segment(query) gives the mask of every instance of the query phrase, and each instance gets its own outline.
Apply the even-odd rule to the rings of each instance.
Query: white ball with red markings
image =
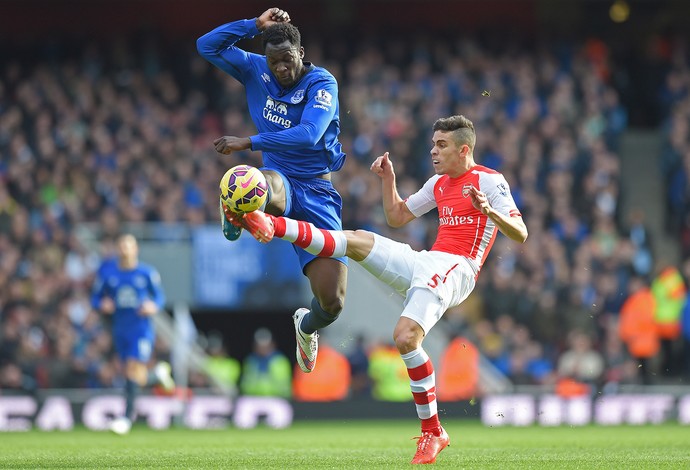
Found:
[[[268,185],[264,176],[260,170],[254,167],[247,165],[239,165],[229,169],[222,178],[219,185],[220,191],[220,198],[224,205],[232,211],[239,214],[248,213],[260,208],[266,200],[268,191]]]

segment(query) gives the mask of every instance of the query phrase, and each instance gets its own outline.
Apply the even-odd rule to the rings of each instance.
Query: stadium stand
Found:
[[[351,158],[334,180],[344,199],[344,225],[348,228],[367,228],[420,248],[430,246],[435,220],[430,216],[401,230],[390,230],[381,216],[379,185],[368,169],[372,157],[390,150],[403,196],[415,190],[430,175],[428,130],[437,117],[458,113],[471,117],[478,131],[477,161],[504,172],[529,227],[531,240],[517,251],[499,237],[470,302],[447,314],[445,329],[467,338],[516,384],[553,385],[570,370],[563,365],[572,337],[584,334],[605,366],[586,382],[602,386],[608,381],[636,383],[643,381],[618,334],[618,318],[633,276],[651,281],[656,276],[654,255],[641,218],[631,225],[621,212],[620,142],[627,128],[627,112],[610,80],[615,70],[603,43],[586,41],[531,47],[514,44],[500,52],[478,39],[434,40],[427,36],[393,37],[347,45],[339,41],[305,44],[308,59],[333,71],[341,85],[342,142]],[[108,327],[88,306],[88,290],[99,261],[109,253],[112,241],[122,223],[151,222],[198,225],[217,222],[217,179],[233,163],[259,164],[259,155],[247,151],[220,161],[209,142],[229,129],[240,136],[252,133],[240,85],[212,69],[189,47],[171,50],[150,37],[143,45],[125,41],[110,43],[56,44],[19,59],[5,57],[0,70],[0,360],[2,388],[29,391],[39,388],[70,387],[106,388],[119,385]],[[664,149],[660,153],[668,189],[668,225],[680,234],[685,281],[690,275],[690,218],[688,214],[689,130],[687,53],[678,49],[663,92],[666,113]],[[102,252],[93,251],[77,235],[80,224],[98,222]],[[157,354],[167,356],[167,345],[160,344]]]

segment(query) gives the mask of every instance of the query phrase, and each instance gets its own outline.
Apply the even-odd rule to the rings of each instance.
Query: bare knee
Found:
[[[416,328],[411,325],[398,325],[394,332],[394,341],[398,351],[402,354],[408,353],[420,347],[423,337],[423,332],[421,332],[421,328]]]
[[[126,365],[126,374],[127,379],[137,383],[141,386],[146,385],[147,381],[147,377],[148,373],[146,365],[137,361],[129,360]]]
[[[344,308],[345,296],[334,293],[331,294],[323,295],[317,298],[318,303],[324,311],[334,316],[339,315]]]
[[[347,266],[336,260],[325,258],[316,258],[306,265],[305,273],[310,281],[312,291],[319,305],[323,311],[333,316],[337,316],[343,309],[345,301],[347,278]]]

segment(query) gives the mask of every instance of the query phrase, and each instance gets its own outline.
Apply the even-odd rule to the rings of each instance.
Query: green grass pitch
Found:
[[[384,421],[298,422],[288,429],[274,430],[262,426],[248,430],[229,428],[213,431],[195,431],[179,428],[163,431],[156,431],[137,425],[127,437],[79,429],[69,432],[47,432],[3,433],[0,437],[0,468],[139,469],[143,468],[224,469],[326,469],[407,468],[415,449],[415,441],[410,439],[419,432],[416,420]],[[451,446],[440,454],[435,467],[459,469],[639,469],[690,468],[690,426],[667,424],[658,426],[574,427],[485,427],[476,421],[448,421],[444,423],[451,437]]]

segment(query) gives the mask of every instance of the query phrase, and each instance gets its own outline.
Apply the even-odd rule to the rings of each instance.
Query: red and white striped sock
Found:
[[[347,242],[345,235],[342,231],[319,229],[309,222],[299,221],[284,217],[276,217],[272,216],[274,227],[274,237],[276,237],[290,242],[310,253],[320,257],[324,257],[337,258],[346,256]]]
[[[417,349],[401,356],[406,366],[410,381],[411,388],[418,416],[421,421],[421,426],[422,432],[431,432],[436,435],[440,435],[441,427],[438,415],[435,388],[435,375],[433,365],[427,354],[421,347]]]

